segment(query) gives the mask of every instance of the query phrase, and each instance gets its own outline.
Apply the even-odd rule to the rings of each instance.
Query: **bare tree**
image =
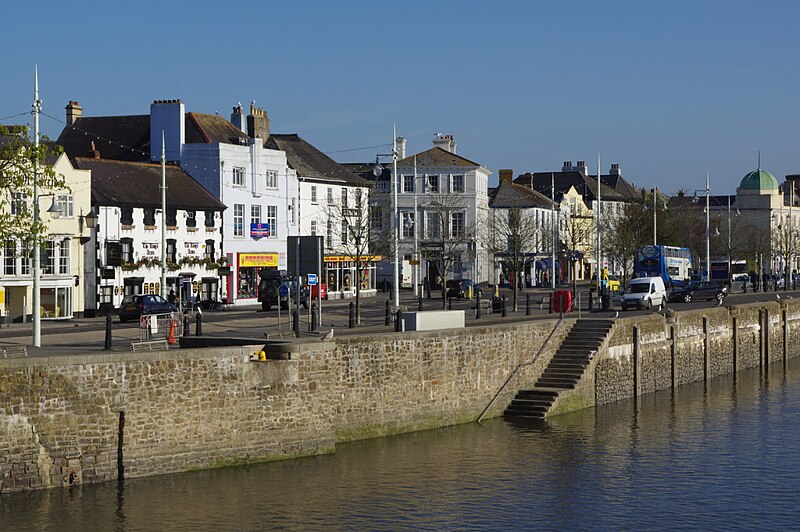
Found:
[[[487,247],[496,259],[500,259],[513,274],[515,282],[513,282],[513,307],[514,311],[518,310],[518,290],[519,284],[517,280],[520,274],[524,272],[533,259],[537,238],[540,234],[540,228],[533,214],[533,209],[509,208],[494,208],[490,215]]]
[[[800,244],[800,237],[797,230],[790,221],[788,215],[784,219],[781,214],[776,221],[779,222],[772,228],[771,239],[771,247],[773,254],[781,257],[784,270],[783,274],[787,288],[790,281],[790,268],[792,255],[796,253]]]
[[[594,232],[594,220],[590,211],[586,209],[583,203],[579,202],[572,208],[567,209],[562,220],[561,240],[566,247],[570,268],[569,273],[573,288],[573,293],[577,293],[577,275],[576,266],[582,255],[592,252],[596,246],[593,238]]]
[[[372,189],[365,187],[352,188],[352,194],[344,195],[341,200],[335,201],[327,206],[327,222],[332,226],[333,240],[326,243],[326,248],[335,254],[344,255],[352,258],[356,265],[356,279],[352,280],[355,290],[356,323],[361,324],[360,303],[361,291],[363,287],[367,285],[366,277],[371,260],[374,256],[386,251],[388,247],[381,244],[387,240],[376,238],[375,233],[379,236],[386,231],[382,220],[373,226],[374,219],[370,213],[370,195]],[[376,201],[379,215],[383,213],[380,207],[380,201]]]
[[[421,256],[435,264],[441,283],[442,308],[446,309],[446,282],[448,274],[452,273],[454,265],[460,265],[461,261],[474,256],[474,250],[470,249],[470,244],[474,242],[477,235],[475,222],[467,223],[466,213],[467,209],[466,202],[458,195],[440,191],[431,191],[426,197],[426,201],[423,207],[425,214],[425,232],[420,247]]]

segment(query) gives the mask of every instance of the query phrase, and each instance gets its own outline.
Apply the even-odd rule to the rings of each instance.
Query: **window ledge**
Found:
[[[131,230],[135,229],[136,226],[132,224],[128,225],[126,224],[122,224],[121,227],[124,230]]]
[[[196,227],[188,227],[186,228],[187,232],[197,232],[198,230],[198,228]]]
[[[216,228],[214,227],[207,227],[205,228],[206,232],[215,232],[216,230]]]
[[[144,225],[144,229],[147,230],[156,230],[157,228],[157,226],[155,225]]]

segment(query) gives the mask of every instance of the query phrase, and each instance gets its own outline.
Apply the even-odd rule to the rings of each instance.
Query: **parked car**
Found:
[[[476,297],[480,294],[482,298],[482,287],[478,284],[473,283],[473,281],[469,279],[451,279],[446,281],[446,293],[447,297],[466,298],[471,298]]]
[[[159,295],[154,295],[132,294],[124,297],[119,309],[119,316],[120,322],[124,323],[130,320],[139,319],[142,315],[157,314],[164,314],[178,311],[177,307]]]
[[[612,293],[617,292],[621,290],[621,284],[618,278],[615,275],[609,274],[607,276],[607,286],[608,290]],[[597,280],[596,275],[592,275],[590,283],[590,290],[597,290]]]
[[[716,281],[701,281],[697,282],[692,282],[683,287],[674,289],[670,294],[669,300],[677,302],[690,302],[694,300],[709,300],[716,299],[721,302],[727,294],[728,288],[722,282]]]
[[[623,311],[631,307],[649,309],[654,308],[661,309],[667,300],[667,293],[662,277],[643,277],[634,279],[629,282],[621,301],[621,307]]]
[[[279,303],[281,309],[296,308],[298,300],[296,280],[290,276],[283,270],[268,270],[264,269],[259,272],[260,279],[258,287],[258,299],[262,306],[262,310],[271,310],[272,306],[277,306]],[[310,294],[308,288],[300,284],[299,302],[302,307],[308,309],[310,302]]]

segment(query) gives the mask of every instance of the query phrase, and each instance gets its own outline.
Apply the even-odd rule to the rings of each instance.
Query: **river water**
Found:
[[[641,398],[639,402],[629,401],[561,416],[539,424],[512,423],[500,420],[341,445],[333,455],[194,473],[128,480],[121,484],[94,485],[0,496],[0,530],[125,530],[140,530],[389,529],[696,529],[711,530],[800,529],[800,359],[792,359],[786,367],[774,363],[766,374],[758,369]]]

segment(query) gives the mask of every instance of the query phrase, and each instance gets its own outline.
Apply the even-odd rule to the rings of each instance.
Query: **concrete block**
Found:
[[[438,310],[436,311],[426,311],[404,312],[403,317],[406,331],[421,331],[460,328],[464,328],[465,324],[465,312],[462,310]]]

